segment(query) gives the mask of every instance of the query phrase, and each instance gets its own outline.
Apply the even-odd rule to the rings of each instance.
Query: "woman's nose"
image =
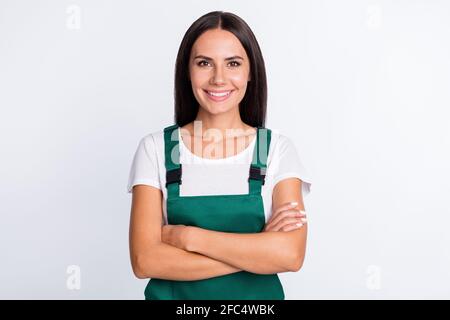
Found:
[[[211,81],[215,84],[220,83],[224,83],[225,81],[224,77],[224,73],[221,67],[215,67],[214,70]]]

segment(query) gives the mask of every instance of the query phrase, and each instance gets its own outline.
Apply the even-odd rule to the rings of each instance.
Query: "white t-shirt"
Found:
[[[180,196],[214,195],[233,194],[248,194],[249,190],[248,178],[249,174],[249,168],[253,158],[253,152],[257,135],[252,136],[252,140],[248,147],[234,156],[230,156],[222,159],[211,159],[200,157],[191,152],[181,139],[180,130],[178,130],[180,161],[182,165],[182,182],[180,186]],[[272,129],[271,141],[268,155],[265,182],[261,190],[264,206],[266,223],[272,214],[272,192],[275,185],[280,181],[287,178],[296,177],[303,181],[302,186],[302,193],[304,198],[310,192],[311,180],[298,155],[295,146],[289,138]],[[143,137],[140,141],[133,159],[129,175],[127,190],[131,194],[133,186],[141,184],[155,187],[162,190],[164,200],[163,205],[164,224],[167,224],[166,202],[167,198],[165,161],[164,154],[164,130],[159,130]]]

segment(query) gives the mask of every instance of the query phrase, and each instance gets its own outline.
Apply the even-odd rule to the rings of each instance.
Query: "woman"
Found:
[[[236,15],[219,11],[206,14],[193,23],[184,36],[178,52],[175,74],[175,123],[142,138],[134,157],[127,190],[133,194],[130,227],[130,254],[133,271],[137,278],[151,278],[145,290],[145,299],[284,299],[284,292],[277,273],[299,270],[303,263],[306,249],[307,227],[302,194],[309,191],[310,183],[292,142],[286,137],[265,127],[267,87],[264,61],[256,38],[246,23]]]

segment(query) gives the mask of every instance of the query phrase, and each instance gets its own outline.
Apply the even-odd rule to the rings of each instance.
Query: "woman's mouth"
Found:
[[[228,98],[231,94],[233,90],[227,90],[229,91],[224,90],[220,91],[212,91],[204,90],[204,91],[209,99],[216,102],[221,102],[227,100]]]

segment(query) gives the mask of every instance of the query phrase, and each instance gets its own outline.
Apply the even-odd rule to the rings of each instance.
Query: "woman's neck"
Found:
[[[212,135],[216,136],[218,135],[225,139],[251,134],[253,128],[242,121],[239,112],[239,108],[237,107],[228,112],[219,114],[211,114],[200,108],[194,121],[186,126],[192,136],[207,138]]]

